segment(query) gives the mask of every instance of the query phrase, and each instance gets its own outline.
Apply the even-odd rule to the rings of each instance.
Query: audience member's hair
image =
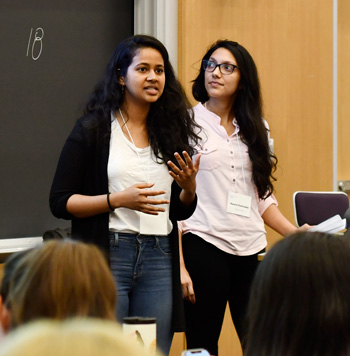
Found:
[[[15,281],[13,282],[15,272],[16,270],[16,279],[20,278],[22,273],[24,269],[16,269],[20,261],[28,254],[30,250],[24,250],[11,255],[7,258],[3,269],[3,273],[1,281],[0,294],[0,320],[1,328],[4,333],[8,332],[11,326],[11,310],[9,300],[9,292],[11,283],[15,283]]]
[[[75,316],[104,318],[114,320],[114,314],[116,299],[116,287],[106,259],[102,253],[96,246],[87,244],[69,239],[47,241],[37,248],[31,251],[21,259],[14,272],[13,280],[10,285],[9,300],[11,304],[12,326],[16,326],[35,319],[44,318],[64,319]],[[20,273],[19,279],[16,273]]]
[[[349,238],[321,233],[309,232],[303,232],[286,237],[275,245],[266,255],[258,269],[252,287],[248,310],[248,331],[244,347],[244,356],[350,356],[350,247]]]
[[[2,303],[6,304],[8,297],[10,287],[10,283],[13,277],[14,272],[17,266],[23,257],[27,255],[31,250],[25,250],[18,252],[14,253],[7,258],[4,265],[2,278],[1,280],[0,295],[2,299]],[[19,278],[19,273],[17,270],[17,275]]]
[[[46,320],[37,321],[29,323],[20,327],[8,334],[2,342],[0,352],[0,356],[104,356],[147,356],[151,355],[156,356],[159,354],[150,354],[143,348],[132,340],[124,336],[119,325],[115,322],[92,318],[86,319],[74,318],[74,319],[62,321]]]

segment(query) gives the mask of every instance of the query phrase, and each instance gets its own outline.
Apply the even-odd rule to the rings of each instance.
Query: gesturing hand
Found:
[[[167,162],[168,166],[172,169],[169,173],[183,190],[194,193],[196,189],[196,182],[195,178],[199,168],[200,158],[200,154],[198,155],[194,164],[193,163],[190,157],[186,151],[182,151],[183,155],[185,159],[185,162],[177,152],[174,155],[176,159],[179,164],[180,168],[176,166],[173,162],[169,161]]]
[[[130,187],[119,193],[121,201],[121,206],[148,214],[154,215],[158,215],[158,212],[164,212],[166,209],[156,206],[163,204],[169,204],[171,201],[164,199],[154,199],[153,197],[164,194],[166,193],[163,190],[155,191],[149,189],[155,184],[153,183],[139,183]]]

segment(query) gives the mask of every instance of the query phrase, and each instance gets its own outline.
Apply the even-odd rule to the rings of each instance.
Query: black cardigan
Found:
[[[96,114],[89,114],[79,119],[68,138],[62,150],[50,192],[50,209],[55,217],[72,220],[72,237],[87,242],[97,244],[108,256],[109,250],[109,212],[88,218],[78,219],[71,215],[66,208],[68,198],[74,194],[91,195],[108,194],[108,183],[107,170],[111,125],[110,120],[104,120]],[[184,220],[190,217],[195,210],[197,197],[190,207],[186,207],[181,203],[179,196],[181,189],[174,180],[171,189],[170,218],[173,225],[173,229],[170,234],[172,244],[173,258],[173,312],[172,323],[173,331],[184,331],[185,326],[179,264],[179,246],[177,220]]]

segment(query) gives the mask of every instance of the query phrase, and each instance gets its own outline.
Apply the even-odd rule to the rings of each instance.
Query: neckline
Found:
[[[128,146],[132,148],[135,152],[138,152],[142,154],[148,153],[150,150],[150,145],[149,145],[146,147],[142,148],[138,147],[132,142],[127,138],[122,129],[121,125],[118,120],[115,114],[114,113],[113,117],[117,129],[120,134],[125,142],[126,142]]]

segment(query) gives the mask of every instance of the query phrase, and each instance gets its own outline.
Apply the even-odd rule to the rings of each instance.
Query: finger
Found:
[[[201,156],[201,154],[199,153],[196,158],[194,166],[194,167],[197,171],[199,168]]]
[[[151,188],[153,186],[154,186],[155,183],[138,183],[133,186],[140,189],[144,189]]]
[[[158,213],[166,212],[164,208],[155,207],[151,205],[144,205],[140,210],[141,212],[152,215],[158,215]]]
[[[168,165],[171,169],[171,170],[177,174],[179,174],[181,171],[173,162],[169,160],[167,163]]]
[[[154,216],[159,215],[159,213],[154,211],[146,210],[139,210],[143,213],[149,215],[156,215]]]
[[[147,196],[155,196],[162,195],[166,193],[166,191],[160,190],[161,191],[148,190],[146,189],[141,191],[141,194]]]
[[[187,168],[188,168],[187,162],[185,162],[182,158],[179,153],[175,152],[175,154],[174,155],[182,170],[186,169]]]
[[[191,295],[188,297],[189,301],[193,304],[197,303],[196,302],[195,294]]]
[[[187,152],[188,151],[184,151],[182,152],[185,159],[186,165],[189,166],[187,167],[192,169],[193,167],[193,163],[191,158]]]
[[[185,299],[190,301],[193,305],[196,301],[195,295],[192,282],[190,283],[188,283],[185,285],[184,286],[186,290],[183,291],[184,295],[185,295]]]
[[[169,171],[169,173],[177,182],[179,178],[179,177],[180,176],[175,173],[171,171]]]
[[[187,285],[185,284],[183,285],[182,286],[182,294],[184,299],[187,299],[188,297],[188,292]]]
[[[146,201],[147,204],[151,206],[166,204],[169,204],[170,202],[169,200],[163,199],[150,199]],[[161,208],[156,208],[159,209]]]

